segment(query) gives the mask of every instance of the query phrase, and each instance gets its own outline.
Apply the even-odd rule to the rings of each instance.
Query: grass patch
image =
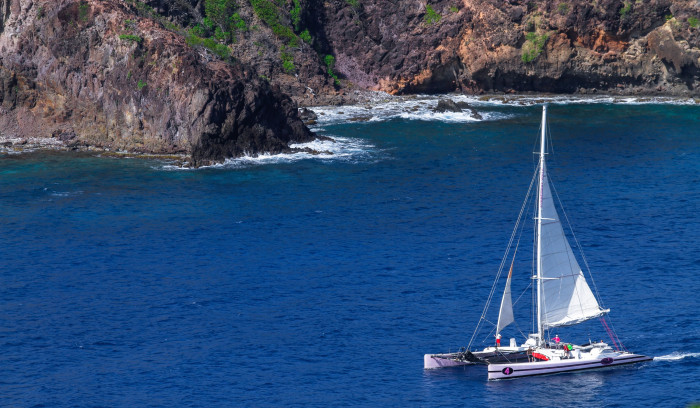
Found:
[[[629,3],[625,2],[623,7],[620,9],[619,13],[621,17],[621,18],[625,18],[628,15],[632,8],[632,3]]]
[[[225,45],[220,43],[212,38],[203,38],[196,35],[190,32],[186,37],[186,43],[192,47],[201,46],[206,48],[216,55],[223,59],[228,59],[230,56],[230,49]]]
[[[534,32],[528,32],[525,37],[526,37],[526,41],[522,48],[522,53],[521,58],[524,63],[529,63],[535,60],[541,53],[546,42],[548,38],[547,34],[538,35]]]
[[[570,7],[568,3],[559,3],[557,9],[559,13],[559,14],[564,15],[568,14]]]
[[[279,7],[269,0],[250,0],[256,14],[264,23],[270,27],[275,35],[284,41],[290,46],[295,47],[299,46],[299,38],[294,33],[291,28],[286,26],[281,23],[279,13]]]
[[[301,7],[300,0],[293,0],[293,7],[290,11],[290,14],[291,20],[295,30],[298,32],[300,30],[301,16]]]
[[[427,25],[431,25],[440,21],[441,17],[441,15],[434,10],[429,4],[426,4],[425,9],[426,7],[426,13],[424,17],[424,21]]]
[[[308,29],[300,33],[299,36],[303,41],[309,44],[311,44],[312,40],[312,38],[308,30]]]
[[[83,22],[87,22],[88,20],[88,16],[90,8],[90,7],[87,3],[81,2],[78,8],[78,16],[79,20]]]
[[[230,22],[232,26],[236,29],[240,31],[247,31],[248,29],[247,24],[240,15],[239,13],[234,13],[230,18]]]
[[[288,53],[287,51],[283,50],[281,53],[280,58],[281,56],[282,63],[284,70],[287,74],[294,74],[296,68],[293,61],[293,57],[292,54]]]
[[[700,24],[700,20],[697,18],[693,16],[688,18],[687,21],[690,26],[690,27],[695,28]]]
[[[336,85],[340,85],[340,83],[339,79],[337,75],[334,71],[333,69],[335,64],[335,57],[331,55],[326,55],[324,58],[324,63],[326,64],[327,68],[327,72],[330,77],[334,79],[335,86]]]
[[[147,84],[145,81],[139,80],[137,84],[137,88],[140,92]]]
[[[455,6],[450,6],[449,8],[450,12],[455,13],[456,13],[460,10]]]
[[[137,43],[139,43],[143,40],[142,39],[140,36],[128,34],[122,34],[118,36],[121,40],[130,41]]]

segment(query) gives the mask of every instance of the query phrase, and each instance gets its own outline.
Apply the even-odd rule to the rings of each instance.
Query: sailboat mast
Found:
[[[542,251],[541,235],[542,229],[542,211],[543,189],[545,165],[545,143],[547,106],[543,106],[541,129],[540,155],[539,166],[538,201],[537,230],[537,312],[538,338],[539,345],[543,343],[544,332],[542,322],[542,314],[543,310],[542,299],[542,261],[541,257]]]

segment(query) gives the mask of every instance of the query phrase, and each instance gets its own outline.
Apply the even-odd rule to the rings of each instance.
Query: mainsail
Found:
[[[604,315],[610,309],[602,309],[599,305],[589,286],[566,238],[554,204],[549,184],[546,168],[543,163],[542,170],[541,223],[541,253],[540,258],[541,272],[540,276],[541,282],[540,308],[542,329],[576,324],[586,320]]]
[[[512,308],[511,285],[511,280],[513,268],[513,262],[511,264],[504,291],[501,303],[497,325],[496,334],[499,334],[503,328],[514,322],[513,310]]]

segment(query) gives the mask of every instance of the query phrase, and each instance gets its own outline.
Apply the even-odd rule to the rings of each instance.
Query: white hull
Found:
[[[424,369],[433,369],[447,367],[454,367],[458,366],[471,365],[475,363],[466,361],[460,361],[454,360],[458,353],[452,353],[450,354],[424,354]]]
[[[502,347],[498,348],[492,347],[488,347],[480,351],[474,351],[468,358],[464,352],[435,354],[424,354],[424,369],[431,369],[479,364],[483,365],[490,361],[497,362],[505,360],[516,361],[526,358],[525,353],[528,347]]]
[[[492,380],[516,378],[530,376],[543,375],[611,367],[622,365],[635,363],[652,360],[651,357],[629,353],[619,353],[613,356],[608,356],[602,355],[596,358],[566,359],[507,364],[488,364],[488,379]]]

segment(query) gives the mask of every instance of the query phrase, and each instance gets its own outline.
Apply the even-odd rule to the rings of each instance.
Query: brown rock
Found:
[[[136,151],[160,154],[185,154],[191,156],[195,166],[240,155],[287,151],[289,142],[311,140],[313,136],[299,119],[296,107],[288,97],[273,89],[240,63],[221,61],[203,49],[189,48],[182,36],[164,29],[155,21],[139,16],[133,5],[117,0],[58,1],[54,0],[23,0],[21,8],[0,9],[4,29],[0,36],[0,104],[9,110],[0,120],[0,133],[15,132],[17,137],[56,137],[65,141],[114,150]],[[137,36],[140,40],[119,37],[122,33]],[[125,20],[135,21],[130,28],[125,26]]]

